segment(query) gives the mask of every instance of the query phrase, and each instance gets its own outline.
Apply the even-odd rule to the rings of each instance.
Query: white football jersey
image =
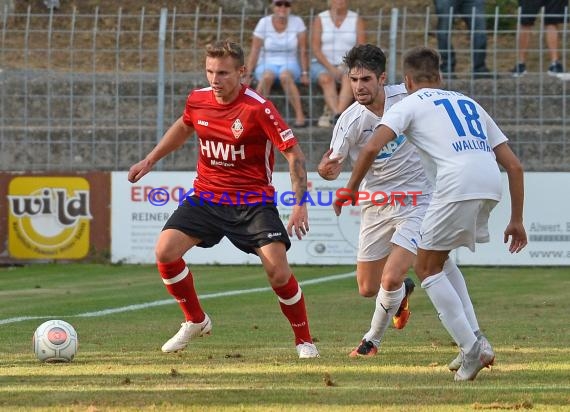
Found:
[[[435,187],[433,201],[452,202],[471,199],[485,199],[500,200],[502,187],[500,171],[493,151],[494,147],[505,142],[507,138],[484,109],[472,99],[458,92],[438,89],[423,88],[410,95],[394,106],[383,117],[381,123],[389,127],[398,135],[404,133],[418,149],[428,177]]]
[[[397,138],[388,143],[379,153],[367,173],[360,186],[360,190],[371,192],[382,191],[386,193],[397,191],[417,191],[426,194],[432,193],[432,188],[427,179],[416,148],[411,144],[403,134],[399,134]],[[356,162],[359,152],[365,145],[380,122],[383,116],[378,116],[361,104],[355,102],[343,112],[335,125],[330,147],[334,150],[329,157],[344,160],[348,155],[352,165]],[[384,86],[385,96],[384,112],[386,113],[393,105],[406,97],[407,93],[403,84]]]

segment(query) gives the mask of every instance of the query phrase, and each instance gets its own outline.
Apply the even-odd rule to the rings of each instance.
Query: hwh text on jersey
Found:
[[[245,146],[243,145],[237,146],[222,142],[216,142],[209,140],[204,140],[200,139],[200,148],[201,154],[211,159],[212,158],[227,161],[235,161],[238,157],[242,160],[246,159],[245,158]]]

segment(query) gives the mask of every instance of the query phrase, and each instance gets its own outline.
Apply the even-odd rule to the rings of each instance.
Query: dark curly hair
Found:
[[[347,52],[343,59],[344,63],[350,71],[355,68],[363,68],[371,71],[375,73],[378,78],[386,69],[386,56],[380,47],[370,44],[361,45],[355,46]]]

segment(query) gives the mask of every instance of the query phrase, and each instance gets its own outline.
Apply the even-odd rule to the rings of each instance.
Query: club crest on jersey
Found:
[[[234,136],[237,140],[240,137],[243,132],[244,129],[242,124],[240,120],[238,119],[236,119],[232,125],[231,129]]]

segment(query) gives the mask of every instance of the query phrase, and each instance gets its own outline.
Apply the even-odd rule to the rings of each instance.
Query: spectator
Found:
[[[563,66],[559,60],[558,39],[558,24],[564,22],[565,7],[569,4],[567,0],[519,0],[520,19],[518,45],[518,61],[512,71],[513,77],[519,77],[526,74],[526,57],[529,44],[531,29],[541,8],[544,7],[544,25],[546,32],[546,42],[549,52],[551,63],[548,69],[548,74],[552,75],[556,75],[563,72]]]
[[[318,127],[328,127],[333,126],[340,114],[352,103],[353,99],[349,80],[345,73],[346,68],[343,63],[343,57],[353,46],[364,43],[366,38],[364,21],[357,13],[348,9],[349,0],[328,0],[329,10],[322,11],[315,18],[312,25],[312,36],[311,43],[314,57],[311,63],[311,80],[316,80],[322,89],[325,102],[325,111],[318,121]],[[340,94],[338,88],[340,82]]]
[[[437,16],[438,14],[437,31],[437,41],[442,60],[441,65],[441,71],[445,77],[452,77],[455,71],[456,63],[455,51],[451,42],[451,33],[453,22],[453,16],[459,16],[464,20],[473,35],[473,40],[472,47],[473,53],[472,70],[475,77],[483,78],[490,77],[490,72],[485,63],[487,42],[486,33],[486,25],[484,13],[484,0],[434,0]]]
[[[267,97],[274,83],[280,83],[294,111],[295,118],[294,127],[307,127],[306,119],[302,109],[301,98],[296,84],[299,80],[304,86],[309,84],[306,25],[300,17],[291,13],[292,0],[272,0],[273,14],[261,18],[254,29],[251,49],[248,61],[245,83],[249,84],[254,76],[258,83],[256,91]]]

